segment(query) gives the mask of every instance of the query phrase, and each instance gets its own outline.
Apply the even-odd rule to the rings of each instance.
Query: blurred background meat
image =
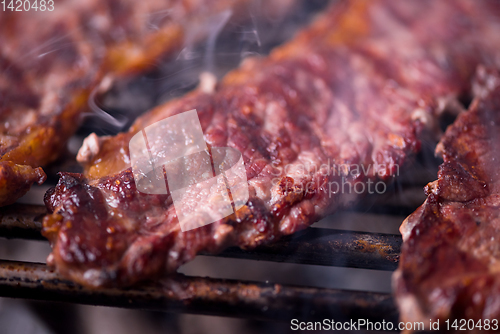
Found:
[[[95,106],[94,96],[109,89],[115,79],[139,73],[155,66],[160,58],[177,55],[185,45],[191,45],[207,37],[210,30],[204,28],[216,21],[226,23],[231,18],[236,21],[243,20],[251,1],[240,0],[186,1],[179,0],[165,1],[160,0],[134,1],[68,1],[55,2],[52,10],[12,11],[8,10],[0,12],[0,130],[0,206],[12,203],[26,192],[33,183],[41,183],[46,179],[40,167],[54,161],[64,150],[67,140],[76,130],[82,119],[82,114],[90,110],[114,125],[120,125],[123,120],[113,118]],[[291,7],[292,1],[272,1],[262,6],[270,12],[284,13]]]

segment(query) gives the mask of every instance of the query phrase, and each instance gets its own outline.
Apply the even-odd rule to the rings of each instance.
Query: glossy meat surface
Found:
[[[479,62],[492,63],[500,44],[498,29],[499,7],[493,1],[350,1],[334,5],[290,42],[274,50],[269,57],[248,59],[216,85],[203,79],[200,88],[181,98],[157,107],[137,120],[128,132],[112,137],[88,137],[78,156],[86,171],[86,175],[63,173],[57,187],[47,193],[46,204],[52,214],[45,218],[43,234],[51,241],[53,251],[48,260],[62,275],[89,286],[128,285],[172,272],[201,252],[217,252],[227,246],[236,245],[246,248],[273,241],[307,227],[320,218],[354,202],[377,183],[390,181],[419,148],[422,135],[436,130],[438,114],[460,94],[469,90],[469,79]],[[241,151],[245,163],[250,195],[248,203],[234,215],[197,229],[181,232],[170,195],[150,195],[137,192],[130,167],[128,144],[131,137],[146,126],[173,115],[193,109],[197,109],[206,142],[213,147],[231,147]],[[448,43],[459,39],[462,43]]]
[[[467,112],[463,114],[448,128],[437,149],[437,153],[443,156],[444,162],[440,167],[437,180],[426,187],[428,197],[425,203],[405,221],[401,228],[404,240],[399,268],[394,276],[395,292],[403,321],[421,321],[453,319],[500,319],[500,279],[498,272],[500,265],[500,174],[498,166],[500,159],[500,71],[480,67],[478,72],[475,88],[476,98]]]

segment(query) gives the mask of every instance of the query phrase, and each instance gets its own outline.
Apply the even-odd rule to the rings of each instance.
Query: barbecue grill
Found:
[[[152,310],[235,317],[288,322],[295,317],[305,321],[332,319],[337,321],[355,319],[367,319],[373,321],[398,321],[398,312],[392,297],[389,293],[344,290],[312,286],[290,285],[264,281],[251,281],[192,276],[177,274],[157,282],[147,282],[139,286],[125,289],[107,288],[92,290],[66,280],[42,263],[37,263],[0,260],[0,296],[7,297]],[[402,240],[400,235],[350,230],[351,224],[342,230],[329,228],[325,221],[303,231],[281,239],[279,242],[249,250],[230,248],[217,255],[208,255],[218,257],[292,263],[298,265],[317,265],[393,271],[397,268]],[[193,88],[199,71],[197,67],[204,67],[204,61],[193,65],[192,59],[178,59],[162,65],[163,71],[170,74],[157,76],[150,80],[137,80],[131,83],[118,83],[107,97],[106,110],[118,111],[118,116],[127,107],[134,110],[122,114],[137,114],[137,109],[145,110],[165,99],[180,95]],[[384,195],[368,196],[350,210],[355,218],[359,212],[372,214],[383,220],[389,218],[400,222],[426,199],[421,188],[435,178],[438,162],[428,158],[429,151],[420,154],[414,166],[392,184]],[[44,206],[19,203],[0,209],[0,237],[36,240],[46,240],[40,235],[42,217],[47,212]],[[239,55],[229,56],[233,47],[224,42],[217,47],[223,51],[218,57],[223,60],[224,68],[214,68],[219,77],[231,67],[235,67],[240,60]],[[289,38],[288,26],[282,29],[278,26],[271,41],[259,40],[261,53],[267,53],[272,47]],[[79,134],[80,139],[92,132],[99,134],[111,134],[108,130],[91,123],[84,124]],[[135,95],[142,95],[156,89],[151,83],[157,86],[160,82],[159,97],[136,99],[127,95],[139,88]],[[60,170],[73,171],[71,163],[61,161],[47,169],[49,176]],[[309,15],[291,22],[296,25],[326,5],[321,2],[310,2]],[[221,41],[234,40],[234,34],[223,31]],[[81,140],[74,145],[70,140],[70,146],[80,147]],[[130,117],[129,122],[122,127],[127,127],[134,118]],[[194,51],[204,50],[204,44]],[[252,48],[244,52],[252,53]],[[176,75],[182,72],[182,78]]]
[[[157,282],[149,282],[133,288],[124,289],[108,288],[96,290],[89,289],[62,278],[44,264],[0,260],[0,295],[7,297],[153,310],[258,319],[262,320],[287,321],[296,318],[306,321],[329,319],[341,320],[366,319],[373,321],[397,321],[398,313],[391,295],[387,293],[345,290],[308,286],[287,285],[264,282],[189,276],[177,274]],[[249,250],[230,248],[215,256],[219,257],[293,263],[299,265],[337,266],[355,268],[394,271],[397,267],[402,240],[400,235],[380,233],[364,232],[325,228],[328,223],[320,223],[320,227],[312,227],[274,243]],[[388,190],[386,195],[367,197],[353,209],[353,218],[359,212],[369,213],[382,219],[402,217],[412,212],[421,202],[424,175],[418,175],[423,169],[422,165],[417,164],[407,172],[411,176],[409,184],[403,177]],[[36,240],[45,239],[40,235],[41,221],[46,208],[38,205],[17,204],[0,209],[0,236],[7,238],[18,238]],[[426,163],[428,175],[432,172]]]

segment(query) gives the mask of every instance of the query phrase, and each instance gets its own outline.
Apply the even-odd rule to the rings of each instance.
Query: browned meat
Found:
[[[45,10],[15,11],[0,11],[0,162],[13,166],[8,173],[0,173],[0,206],[12,203],[26,192],[32,183],[45,181],[43,170],[37,168],[55,160],[78,125],[81,112],[86,110],[88,96],[92,89],[99,85],[106,73],[107,83],[115,76],[133,73],[152,65],[159,56],[173,51],[182,46],[185,34],[200,34],[200,31],[192,31],[191,27],[201,25],[208,16],[244,4],[245,0],[153,0],[137,1],[123,0],[88,1],[58,0],[46,2]]]
[[[500,267],[500,206],[500,178],[498,166],[500,159],[500,71],[478,69],[478,78],[476,88],[477,97],[467,112],[463,114],[448,128],[437,149],[437,153],[443,156],[444,162],[440,167],[437,181],[430,183],[426,188],[428,197],[425,203],[405,221],[401,228],[404,240],[399,268],[394,275],[395,291],[403,321],[424,321],[427,325],[430,319],[441,319],[441,329],[446,329],[445,319],[451,319],[450,326],[454,323],[453,319],[500,319],[500,277],[497,272]],[[490,322],[490,330],[494,330],[494,324]],[[497,322],[496,331],[500,328]]]
[[[331,8],[312,25],[287,44],[274,50],[268,58],[246,60],[239,69],[232,72],[216,87],[205,81],[199,89],[182,98],[158,107],[137,120],[129,132],[106,138],[89,137],[81,151],[80,159],[86,166],[86,175],[63,173],[57,186],[46,194],[46,204],[52,214],[45,218],[43,232],[54,249],[47,262],[63,275],[88,286],[127,285],[173,271],[201,251],[217,252],[231,244],[246,248],[273,241],[306,227],[319,218],[351,203],[368,191],[375,192],[375,183],[392,179],[408,158],[419,149],[419,141],[425,129],[434,129],[436,117],[447,102],[469,88],[469,78],[479,61],[492,61],[500,44],[496,23],[500,15],[497,3],[482,1],[382,1],[351,1]],[[150,195],[137,192],[130,166],[128,144],[131,137],[146,126],[168,117],[192,109],[197,109],[207,144],[213,147],[232,147],[243,153],[251,199],[234,216],[182,233],[169,195]],[[377,191],[383,191],[381,182]]]

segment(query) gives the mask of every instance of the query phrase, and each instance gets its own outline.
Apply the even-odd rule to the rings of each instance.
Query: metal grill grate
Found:
[[[288,320],[294,317],[311,320],[328,318],[345,319],[397,320],[397,311],[390,294],[276,284],[270,283],[195,277],[179,274],[161,281],[148,283],[132,289],[107,289],[91,290],[62,278],[44,264],[2,260],[0,264],[0,296],[11,297],[143,309],[272,320]],[[339,266],[392,271],[396,269],[402,240],[400,235],[346,231],[312,227],[275,243],[247,251],[232,247],[215,256],[223,257],[328,266]],[[0,236],[9,238],[40,239],[41,218],[45,212],[44,206],[18,204],[0,209]],[[385,205],[371,205],[377,212]]]

